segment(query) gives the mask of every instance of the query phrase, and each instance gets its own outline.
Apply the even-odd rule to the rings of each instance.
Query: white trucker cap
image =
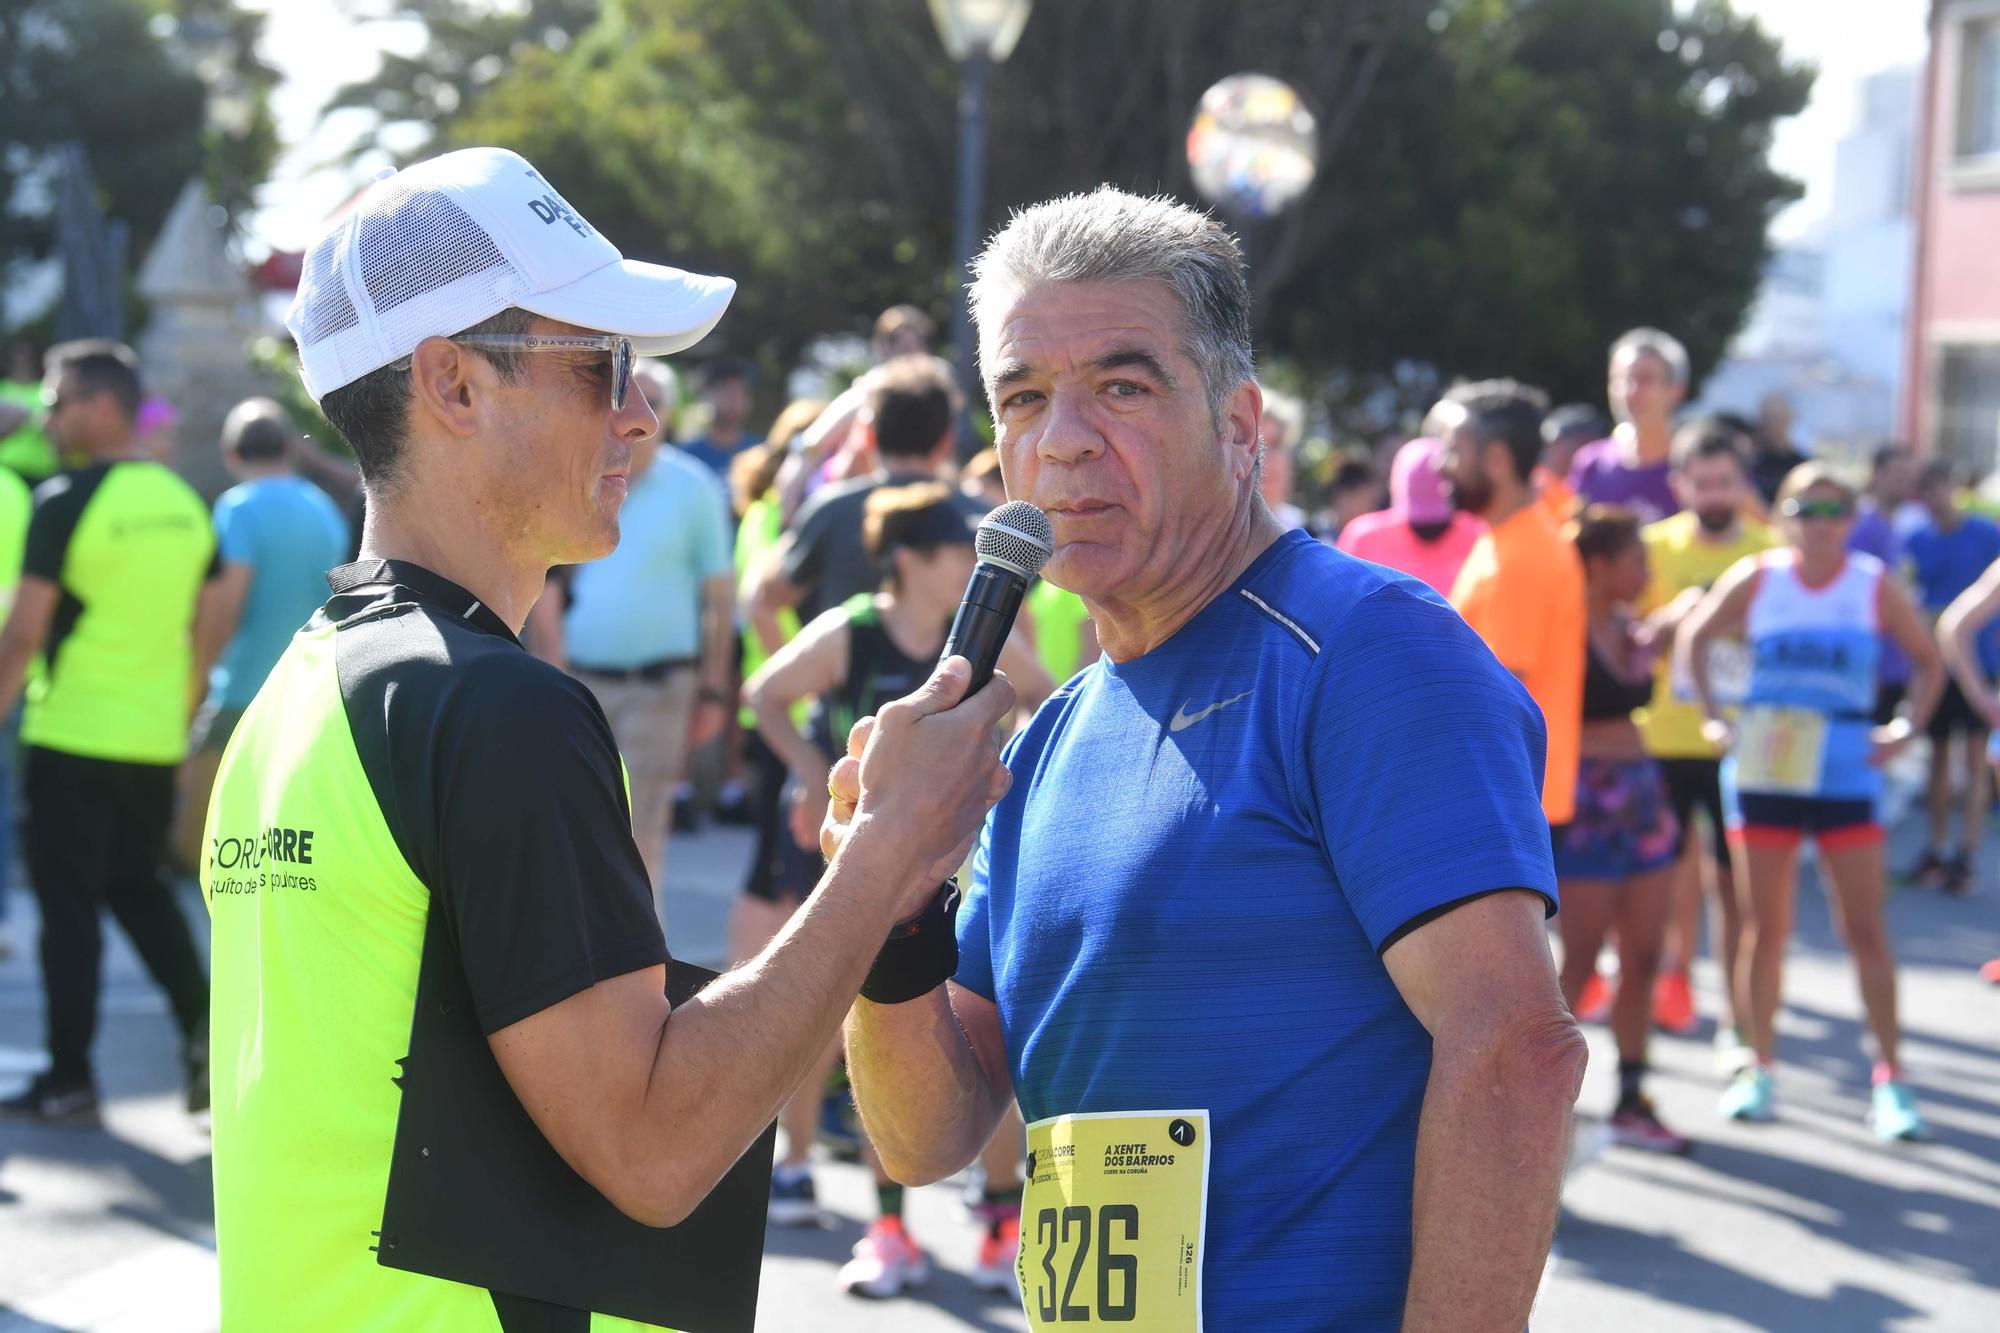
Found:
[[[735,291],[735,281],[622,258],[621,252],[569,206],[524,158],[508,150],[486,147],[455,151],[381,178],[311,245],[286,323],[299,347],[305,386],[315,400],[411,353],[424,338],[460,332],[512,307],[602,333],[625,335],[640,355],[665,355],[693,346],[717,324]]]

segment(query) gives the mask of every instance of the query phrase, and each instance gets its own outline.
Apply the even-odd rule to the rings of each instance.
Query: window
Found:
[[[1961,31],[1961,44],[1958,151],[1960,157],[2000,156],[2000,17],[1967,22]]]
[[[1942,349],[1937,437],[1938,455],[1975,477],[1986,478],[2000,465],[2000,344],[1948,346]]]

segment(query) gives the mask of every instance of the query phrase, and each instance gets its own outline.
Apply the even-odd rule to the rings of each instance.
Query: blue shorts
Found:
[[[1553,830],[1555,868],[1559,879],[1620,880],[1667,866],[1678,857],[1681,831],[1660,765],[1654,759],[1628,760],[1583,759],[1580,763],[1574,814],[1570,822]]]

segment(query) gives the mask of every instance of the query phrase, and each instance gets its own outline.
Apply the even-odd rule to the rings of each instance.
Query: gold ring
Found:
[[[833,781],[831,773],[829,773],[827,788],[827,794],[830,799],[836,801],[840,799],[839,795],[834,788]]]

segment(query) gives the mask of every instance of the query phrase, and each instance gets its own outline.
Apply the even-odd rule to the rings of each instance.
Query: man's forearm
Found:
[[[702,615],[700,657],[700,686],[726,698],[730,679],[734,645],[734,590],[728,578],[724,577],[705,584],[701,597]]]
[[[1503,1046],[1435,1051],[1418,1133],[1413,1213],[1414,1245],[1403,1333],[1517,1333],[1526,1326],[1553,1235],[1570,1135],[1571,1111],[1585,1065],[1585,1044],[1566,1015],[1552,1015],[1544,1032],[1515,1034]]]
[[[725,975],[668,1018],[658,1048],[644,1119],[654,1129],[638,1147],[676,1173],[676,1186],[665,1193],[693,1207],[729,1169],[818,1064],[892,925],[910,873],[901,856],[865,838],[844,848],[815,892],[774,940],[751,961]],[[662,1143],[671,1143],[671,1152],[657,1153]]]
[[[848,1062],[858,1108],[886,1173],[905,1185],[927,1184],[950,1175],[971,1163],[992,1136],[1011,1096],[983,1067],[951,1006],[951,987],[942,987],[923,998],[898,1005],[878,1005],[860,999],[849,1015],[846,1029]]]
[[[0,720],[11,716],[20,702],[28,666],[37,650],[33,645],[0,637]]]

